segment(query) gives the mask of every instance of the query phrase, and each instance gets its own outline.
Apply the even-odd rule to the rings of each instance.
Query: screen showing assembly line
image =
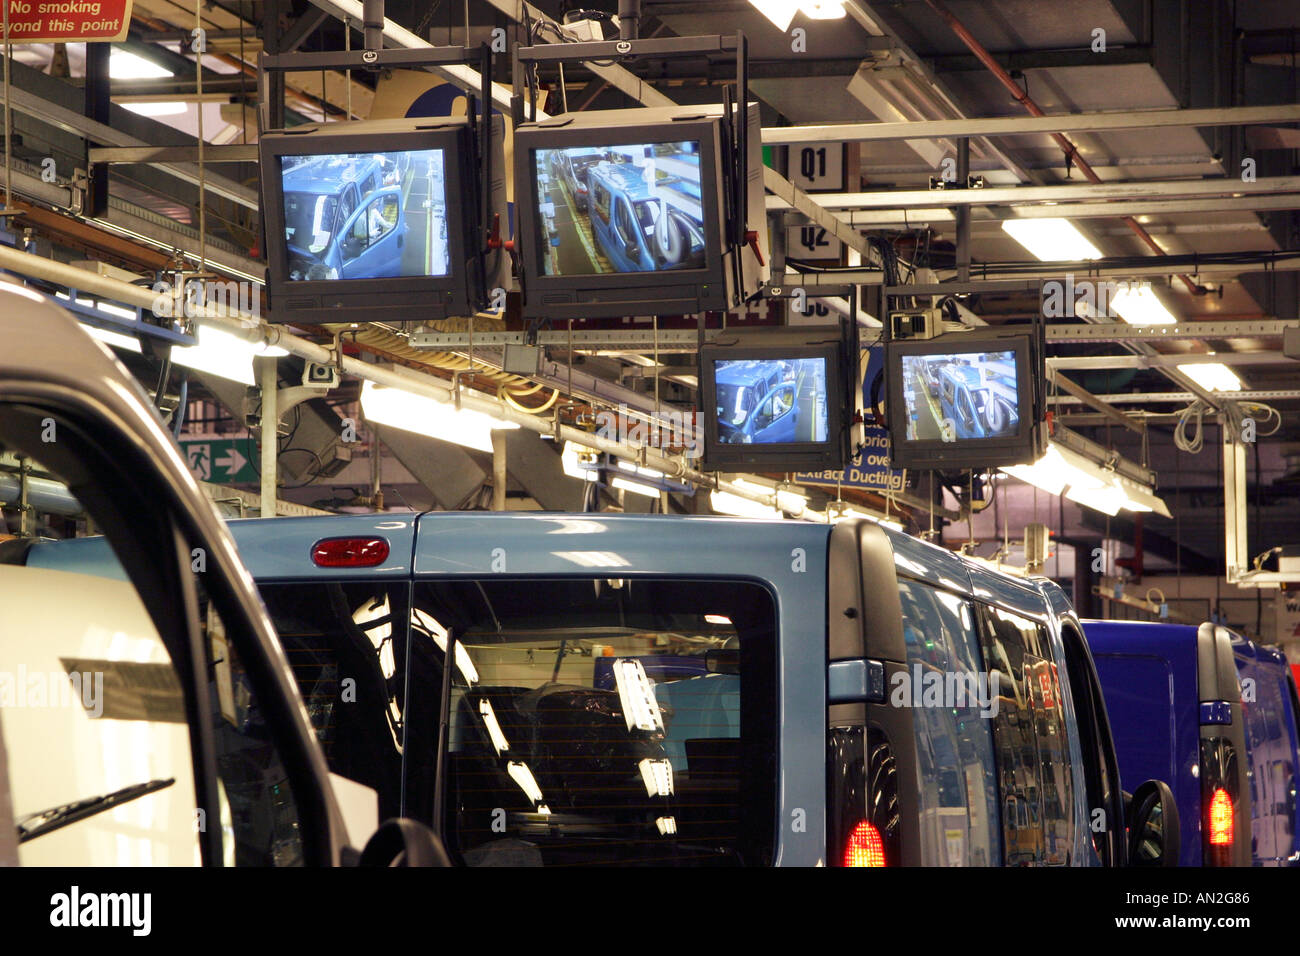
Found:
[[[536,219],[543,274],[549,276],[600,275],[702,269],[706,267],[706,234],[701,179],[701,153],[699,141],[587,146],[533,150]]]
[[[1012,350],[902,356],[903,396],[906,407],[906,428],[904,438],[910,441],[958,441],[1012,437],[1017,434],[1021,414],[1015,354]]]
[[[728,444],[775,444],[827,442],[829,435],[827,363],[825,357],[812,358],[755,360],[717,360],[713,362],[718,441]]]
[[[279,157],[283,204],[284,235],[290,281],[448,276],[452,268],[448,237],[445,154],[441,148],[403,151],[312,155],[284,155]]]

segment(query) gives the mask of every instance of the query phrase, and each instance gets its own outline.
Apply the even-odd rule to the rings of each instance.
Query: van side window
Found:
[[[999,789],[1004,799],[1013,795],[1028,808],[1029,828],[1015,829],[1004,819],[1005,865],[1069,865],[1074,833],[1072,773],[1057,670],[1043,625],[999,608],[985,607],[981,616],[980,639],[990,682],[997,678],[998,710],[992,721],[997,758]]]
[[[401,756],[403,743],[409,597],[407,584],[316,582],[310,584],[262,583],[258,589],[276,628],[317,736],[332,772],[378,791],[380,819],[401,815]]]
[[[921,865],[995,866],[1002,853],[997,817],[999,804],[990,720],[980,714],[992,708],[984,690],[989,686],[982,667],[972,604],[959,596],[914,582],[899,580],[913,712],[912,724],[916,740],[918,785],[921,798]],[[932,699],[925,694],[926,685],[939,691]],[[922,689],[921,700],[916,700],[917,684]]]

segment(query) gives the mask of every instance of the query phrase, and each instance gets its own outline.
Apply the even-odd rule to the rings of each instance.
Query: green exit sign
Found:
[[[180,443],[191,471],[198,480],[221,484],[250,483],[259,480],[256,449],[251,438],[232,439],[203,439],[185,440]]]

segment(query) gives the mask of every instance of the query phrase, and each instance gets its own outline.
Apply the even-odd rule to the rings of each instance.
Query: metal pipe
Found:
[[[635,40],[639,38],[641,14],[641,0],[619,0],[618,9],[620,39],[627,40]]]
[[[507,510],[506,506],[507,494],[507,431],[500,429],[495,429],[490,432],[491,438],[493,461],[493,479],[492,510],[498,512]]]
[[[384,0],[363,0],[363,32],[364,50],[380,52],[383,48],[383,38],[385,22],[385,5]]]
[[[48,479],[26,476],[26,503],[37,511],[70,516],[80,515],[84,509],[63,483]],[[0,471],[0,502],[7,504],[17,503],[21,500],[23,481],[19,476]]]
[[[261,413],[260,489],[262,508],[260,517],[274,517],[277,498],[278,428],[279,419],[278,398],[278,361],[271,357],[262,357],[260,367]]]

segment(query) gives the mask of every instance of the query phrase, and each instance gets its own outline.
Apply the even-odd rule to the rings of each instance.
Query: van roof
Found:
[[[323,195],[333,195],[341,191],[347,184],[358,181],[380,164],[375,156],[347,160],[333,159],[322,162],[308,162],[292,168],[283,175],[283,191]],[[319,177],[321,172],[332,174],[322,178],[310,178],[307,174],[313,172]]]
[[[492,549],[502,547],[506,572],[523,576],[577,574],[617,576],[621,573],[710,575],[790,581],[791,552],[802,548],[812,577],[824,563],[831,526],[809,522],[703,516],[635,515],[600,513],[574,514],[542,512],[431,512],[240,519],[227,522],[243,560],[256,580],[289,580],[400,577],[412,574],[478,575],[501,572]],[[892,547],[897,575],[969,595],[1039,619],[1048,615],[1052,582],[1014,577],[945,549],[886,527],[882,528]],[[103,537],[37,543],[28,553],[27,565],[121,578],[120,566]],[[390,556],[380,568],[336,570],[315,568],[310,557],[312,546],[325,537],[382,536],[390,543]],[[420,526],[421,547],[416,547],[416,523]]]

